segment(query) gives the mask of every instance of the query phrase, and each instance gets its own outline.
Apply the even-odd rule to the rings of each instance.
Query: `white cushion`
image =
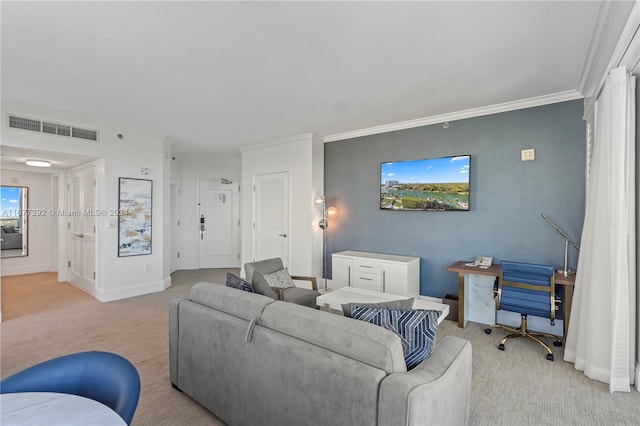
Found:
[[[286,269],[282,269],[271,273],[263,275],[270,287],[275,288],[286,288],[295,287],[295,283],[291,278],[287,270]]]

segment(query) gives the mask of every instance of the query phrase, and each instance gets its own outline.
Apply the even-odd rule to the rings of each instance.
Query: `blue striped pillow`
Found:
[[[237,276],[231,273],[226,273],[226,286],[231,287],[245,291],[250,292],[255,292],[251,284]]]
[[[407,370],[414,368],[430,355],[436,336],[438,324],[437,320],[441,312],[434,310],[423,310],[419,309],[413,310],[366,306],[362,306],[355,304],[352,311],[352,318],[378,325],[395,333],[400,337],[403,349]]]

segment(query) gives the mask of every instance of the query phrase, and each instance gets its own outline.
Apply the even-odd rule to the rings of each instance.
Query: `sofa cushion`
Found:
[[[316,298],[321,295],[319,292],[311,289],[298,287],[291,287],[283,290],[282,295],[282,300],[304,306],[312,308],[316,308]]]
[[[263,274],[263,276],[266,281],[271,288],[286,288],[295,287],[295,284],[291,278],[287,270],[283,268],[274,272],[266,274]]]
[[[356,304],[360,306],[372,306],[392,308],[399,309],[411,309],[414,302],[414,298],[408,298],[410,299],[405,299],[389,301],[374,303],[358,303]],[[342,304],[343,315],[347,317],[351,317],[353,306],[357,303],[346,303],[348,304]]]
[[[348,357],[384,371],[388,374],[406,371],[402,345],[399,337],[393,333],[380,327],[341,316],[295,304],[278,301],[267,306],[262,314],[260,325]]]
[[[244,292],[240,292],[235,289],[218,284],[200,282],[193,286],[190,293],[190,297],[192,301],[249,321],[256,318],[260,318],[265,307],[274,301],[271,299],[254,293]]]
[[[249,292],[254,292],[252,285],[241,278],[231,273],[226,273],[226,286]]]
[[[404,356],[408,371],[419,364],[430,355],[435,338],[438,324],[437,319],[441,312],[433,310],[415,310],[397,309],[369,306],[354,305],[352,313],[352,318],[380,326],[395,333],[400,337],[403,348]]]

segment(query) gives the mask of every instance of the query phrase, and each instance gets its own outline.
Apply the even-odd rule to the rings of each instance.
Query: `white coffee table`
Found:
[[[351,303],[377,303],[381,302],[406,299],[411,296],[402,296],[350,287],[342,287],[331,291],[316,298],[316,305],[322,307],[328,310],[332,309],[342,312],[342,304]],[[441,315],[438,318],[438,325],[442,322],[449,313],[449,305],[422,299],[414,298],[413,309],[428,309],[441,311]]]

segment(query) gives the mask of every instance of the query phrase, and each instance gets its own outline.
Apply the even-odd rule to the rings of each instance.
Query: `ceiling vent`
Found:
[[[9,127],[19,129],[31,131],[81,139],[97,142],[98,140],[98,132],[94,130],[85,129],[71,126],[19,117],[13,116],[9,116]]]

